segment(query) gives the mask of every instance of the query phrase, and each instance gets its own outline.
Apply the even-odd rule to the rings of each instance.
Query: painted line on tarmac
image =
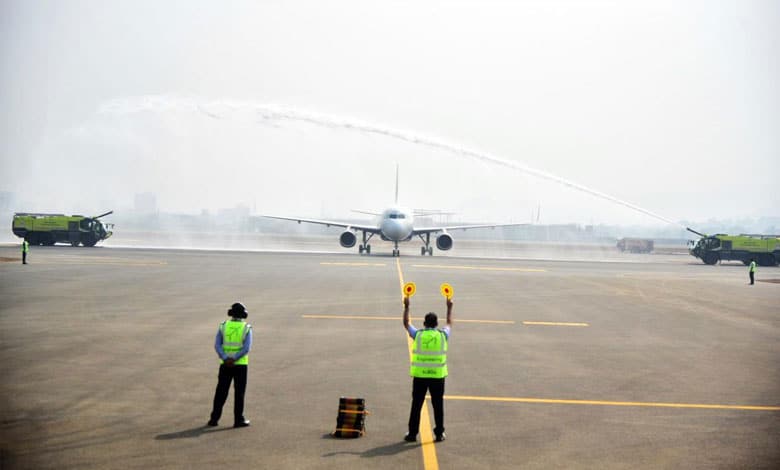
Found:
[[[348,262],[321,262],[320,265],[335,266],[377,266],[382,267],[387,265],[383,263],[377,263],[355,262],[354,263]]]
[[[556,322],[534,321],[523,321],[522,324],[532,326],[555,326],[578,327],[586,327],[591,326],[587,323],[573,322]]]
[[[780,411],[780,406],[729,405],[709,404],[669,403],[645,402],[632,402],[589,400],[550,399],[530,398],[496,397],[461,396],[453,395],[445,395],[446,400],[478,401],[509,402],[544,404],[598,405],[604,406],[639,407],[683,408],[686,409],[717,409],[740,410],[769,411]]]
[[[373,316],[333,315],[322,315],[304,314],[301,318],[314,319],[337,319],[360,320],[398,320],[398,317],[387,317]]]
[[[433,436],[428,408],[428,399],[426,397],[422,407],[419,427],[421,442],[421,447],[423,455],[424,470],[439,470],[437,455],[433,441]],[[399,259],[397,257],[396,264],[401,292],[403,292],[404,281]],[[412,356],[414,341],[405,333],[409,353],[410,361],[412,360]]]
[[[411,267],[420,268],[449,269],[460,270],[469,270],[492,271],[522,272],[546,272],[546,269],[528,268],[510,268],[500,267],[478,266],[441,265],[427,264],[415,264]]]
[[[100,266],[133,266],[142,267],[167,265],[169,263],[162,261],[151,261],[147,262],[141,261],[133,261],[129,260],[125,261],[118,260],[114,261],[104,260],[89,260],[63,259],[59,260],[47,259],[43,259],[34,264],[47,265],[77,265]]]
[[[397,321],[399,317],[375,316],[343,315],[324,315],[304,314],[301,318],[316,319],[337,319],[360,320],[388,320]],[[458,319],[458,323],[477,323],[500,324],[514,324],[517,322],[510,320],[470,320]],[[411,315],[409,319],[412,319]]]

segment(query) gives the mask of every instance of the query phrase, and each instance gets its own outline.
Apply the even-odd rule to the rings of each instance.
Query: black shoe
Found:
[[[416,436],[411,435],[407,432],[404,437],[404,441],[409,442],[416,442]]]
[[[445,440],[446,438],[446,433],[436,434],[435,441],[437,442],[441,442]]]
[[[244,420],[242,421],[241,421],[234,423],[234,428],[238,428],[251,426],[250,425],[250,421],[248,420]]]
[[[214,420],[209,420],[207,424],[207,426],[213,427],[218,426],[218,422]]]

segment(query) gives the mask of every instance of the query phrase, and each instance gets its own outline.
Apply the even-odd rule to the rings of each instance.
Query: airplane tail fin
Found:
[[[398,204],[398,194],[399,174],[399,166],[397,162],[396,167],[396,175],[395,194],[395,204]]]

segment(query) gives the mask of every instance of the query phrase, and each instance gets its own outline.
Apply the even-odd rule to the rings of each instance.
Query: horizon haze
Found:
[[[378,210],[393,202],[396,164],[400,166],[400,202],[408,207],[454,211],[459,219],[472,221],[647,225],[692,221],[772,218],[779,216],[780,78],[778,71],[780,6],[775,2],[467,2],[302,2],[103,2],[5,1],[0,4],[1,105],[5,111],[0,126],[0,190],[14,195],[9,211],[93,213],[130,206],[136,194],[153,193],[161,211],[193,213],[243,205],[260,214],[352,218],[351,209]]]

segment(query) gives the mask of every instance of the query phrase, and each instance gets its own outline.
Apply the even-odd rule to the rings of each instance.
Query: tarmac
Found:
[[[756,285],[748,285],[747,268],[738,263],[708,266],[687,255],[543,256],[526,247],[510,257],[479,257],[479,248],[422,258],[416,244],[409,243],[395,259],[380,244],[370,257],[329,246],[275,251],[227,251],[100,247],[32,247],[28,265],[22,265],[18,244],[0,246],[0,398],[0,469],[266,468],[288,469],[571,469],[679,468],[694,469],[780,469],[780,268],[759,268]],[[445,402],[446,442],[432,443],[433,413],[426,402],[418,443],[404,443],[411,393],[408,338],[401,324],[401,284],[410,280],[417,284],[410,308],[416,326],[427,311],[445,312],[440,283],[452,284],[454,307]],[[245,414],[252,426],[232,429],[232,389],[219,428],[206,428],[219,366],[213,347],[217,327],[235,300],[246,304],[254,331]],[[364,397],[368,407],[367,433],[359,439],[333,439],[340,396]]]

